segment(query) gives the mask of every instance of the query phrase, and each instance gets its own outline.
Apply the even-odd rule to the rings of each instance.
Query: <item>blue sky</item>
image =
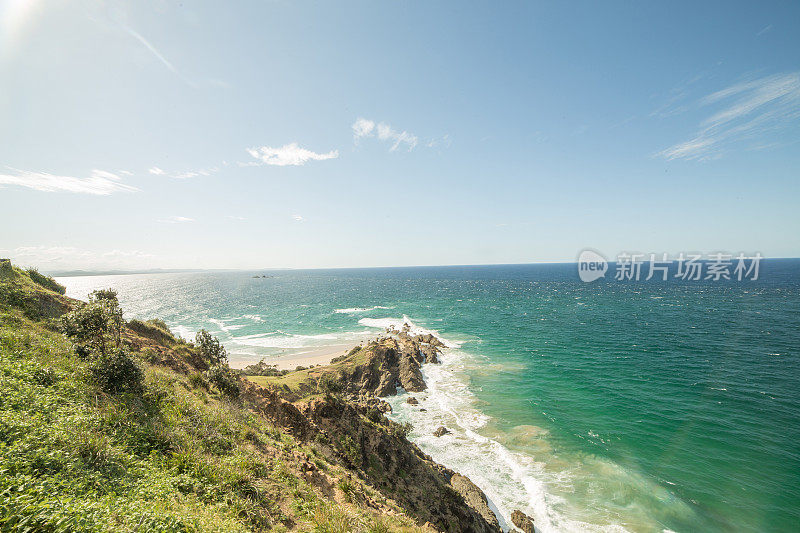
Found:
[[[415,2],[239,2],[221,9],[218,2],[133,2],[0,0],[0,254],[44,269],[328,267],[573,261],[585,246],[605,252],[760,252],[768,257],[800,256],[800,27],[800,3],[734,2],[673,3]]]

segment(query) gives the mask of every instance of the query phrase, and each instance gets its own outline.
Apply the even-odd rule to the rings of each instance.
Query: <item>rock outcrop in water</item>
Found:
[[[446,427],[442,426],[440,426],[434,431],[433,435],[437,437],[440,437],[450,433],[450,432]]]
[[[512,523],[524,533],[535,533],[535,528],[532,519],[526,514],[519,510],[514,510],[511,516]]]

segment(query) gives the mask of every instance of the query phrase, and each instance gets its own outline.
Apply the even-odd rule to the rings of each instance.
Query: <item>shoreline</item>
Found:
[[[364,346],[377,339],[380,335],[376,334],[362,341],[312,347],[307,347],[295,349],[286,354],[261,357],[267,365],[273,365],[279,370],[294,370],[298,367],[324,366],[330,364],[333,359],[345,355],[354,348]],[[238,360],[230,364],[230,368],[242,369],[249,365],[254,364],[252,360]]]

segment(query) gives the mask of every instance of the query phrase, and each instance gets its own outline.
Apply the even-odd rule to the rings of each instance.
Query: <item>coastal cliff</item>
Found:
[[[481,532],[500,531],[498,520],[489,507],[485,494],[467,478],[435,462],[404,437],[409,429],[387,419],[383,414],[392,408],[380,398],[396,394],[399,386],[412,393],[427,389],[420,366],[427,362],[436,363],[443,343],[433,335],[412,335],[406,330],[390,330],[386,336],[355,349],[328,365],[299,370],[284,375],[249,378],[263,385],[265,390],[279,395],[305,415],[304,425],[295,430],[305,439],[311,434],[331,457],[342,451],[344,463],[372,486],[394,499],[405,509],[422,521],[442,531],[470,531]]]
[[[133,531],[403,531],[492,532],[501,530],[483,492],[466,478],[438,464],[405,437],[410,429],[383,416],[391,407],[381,398],[396,393],[398,385],[411,392],[426,389],[420,365],[437,362],[441,342],[433,336],[413,336],[403,329],[350,352],[329,365],[271,376],[245,377],[227,367],[224,349],[211,337],[191,343],[174,336],[160,319],[124,321],[113,291],[94,292],[88,303],[64,297],[63,288],[44,275],[19,269],[6,260],[0,261],[0,368],[4,397],[0,404],[1,527],[59,531],[96,530]],[[109,329],[98,340],[74,325],[93,324],[100,318]]]

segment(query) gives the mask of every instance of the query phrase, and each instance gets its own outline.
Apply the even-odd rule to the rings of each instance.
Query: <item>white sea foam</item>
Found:
[[[390,329],[395,329],[399,330],[403,328],[404,324],[409,324],[409,333],[412,335],[417,335],[432,334],[438,338],[449,348],[455,348],[460,347],[461,343],[443,338],[436,330],[430,329],[417,325],[407,316],[403,314],[402,318],[360,318],[359,324],[366,326],[383,330]]]
[[[316,347],[357,342],[373,334],[369,330],[329,333],[313,335],[289,334],[279,330],[272,332],[234,337],[232,337],[232,341],[237,344],[245,346],[268,348],[294,349]]]
[[[209,319],[209,322],[213,323],[219,327],[221,331],[226,332],[234,331],[245,327],[245,325],[227,324],[227,322],[238,319],[219,320],[217,319]]]
[[[194,341],[195,335],[195,331],[183,325],[178,325],[171,328],[171,331],[179,336],[185,340],[190,341]]]
[[[337,309],[333,312],[343,314],[356,314],[360,313],[367,312],[379,309],[391,309],[391,307],[381,306],[375,306],[367,308],[349,308]]]
[[[513,510],[520,509],[534,517],[538,532],[563,531],[590,531],[619,532],[626,531],[624,527],[617,525],[597,525],[575,518],[576,514],[563,511],[569,506],[565,500],[548,490],[548,483],[560,486],[568,494],[574,473],[569,469],[562,469],[557,472],[532,456],[511,451],[497,440],[478,432],[492,421],[490,417],[475,407],[477,400],[470,390],[464,370],[481,363],[474,356],[455,349],[448,349],[441,355],[441,364],[425,364],[422,371],[429,389],[420,393],[413,393],[420,405],[410,406],[405,401],[409,395],[403,392],[387,399],[393,408],[392,418],[399,421],[410,421],[414,429],[409,437],[436,461],[467,476],[485,492],[505,531],[510,529],[510,517]],[[547,434],[544,429],[527,426],[520,431],[539,439]],[[452,432],[441,437],[432,436],[438,426],[446,426]],[[398,325],[396,320],[390,324],[383,318],[378,327]],[[542,449],[547,448],[542,440]],[[404,322],[411,324],[404,316]]]

